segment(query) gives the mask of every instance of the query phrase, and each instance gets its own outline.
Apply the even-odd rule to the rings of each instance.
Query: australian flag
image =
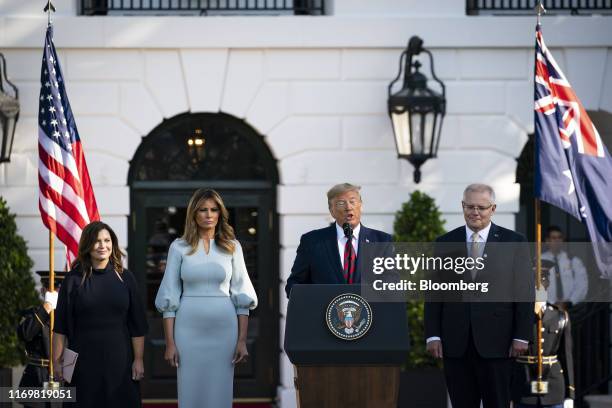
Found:
[[[603,277],[612,278],[612,159],[599,134],[565,76],[544,43],[539,23],[536,30],[535,69],[535,131],[536,153],[535,193],[537,198],[556,206],[574,216],[586,225],[594,250],[597,263]]]

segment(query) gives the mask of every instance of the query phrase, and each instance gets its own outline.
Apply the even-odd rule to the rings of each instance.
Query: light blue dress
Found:
[[[180,408],[228,408],[232,406],[234,369],[232,361],[237,341],[238,331],[237,315],[246,315],[257,306],[257,296],[247,273],[242,249],[238,241],[233,241],[236,247],[233,254],[225,253],[211,241],[209,253],[205,252],[202,239],[194,255],[187,255],[191,248],[183,239],[177,239],[170,245],[164,276],[157,294],[155,302],[157,309],[163,313],[163,317],[175,317],[174,336],[179,358],[179,364],[177,376],[178,388],[178,402]]]

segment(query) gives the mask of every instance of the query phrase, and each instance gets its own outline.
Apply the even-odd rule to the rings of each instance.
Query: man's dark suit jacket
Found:
[[[470,329],[474,344],[479,355],[484,358],[507,358],[512,339],[530,340],[532,336],[532,328],[533,302],[513,302],[509,301],[489,302],[444,302],[425,302],[425,338],[436,336],[441,338],[444,357],[457,358],[464,356],[468,348]],[[526,294],[534,291],[533,275],[528,247],[524,236],[506,228],[492,224],[483,253],[487,255],[484,269],[478,272],[476,280],[494,280],[504,288],[512,288],[516,291],[523,291],[523,299],[531,295]],[[437,238],[436,254],[440,256],[440,251],[447,251],[457,242],[455,256],[467,257],[467,250],[465,225]],[[516,242],[525,244],[504,246],[488,245],[495,242]],[[461,278],[465,280],[472,281],[468,270]]]
[[[290,276],[287,280],[285,289],[288,297],[294,284],[346,284],[343,274],[343,269],[340,259],[337,237],[336,224],[332,223],[329,227],[311,231],[302,235]],[[359,263],[359,256],[362,243],[367,242],[391,242],[392,237],[384,232],[368,228],[361,224],[357,253],[357,263],[355,273],[355,283],[361,282]]]

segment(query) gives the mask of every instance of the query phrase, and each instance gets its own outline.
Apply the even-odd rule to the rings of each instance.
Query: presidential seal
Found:
[[[355,340],[361,338],[367,333],[371,326],[372,320],[372,311],[370,306],[366,300],[359,295],[346,293],[338,296],[333,299],[327,307],[326,316],[327,325],[330,331],[337,337],[346,340]]]

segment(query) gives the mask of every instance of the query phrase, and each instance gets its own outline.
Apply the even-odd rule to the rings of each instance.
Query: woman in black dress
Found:
[[[70,386],[76,387],[77,407],[122,407],[129,408],[141,406],[139,386],[138,381],[143,378],[144,372],[143,360],[144,338],[147,328],[145,313],[133,274],[122,268],[122,255],[115,232],[106,224],[97,221],[89,224],[83,229],[79,245],[78,256],[60,289],[55,322],[53,348],[55,378],[62,378],[61,360],[64,349],[68,347],[79,354]]]

